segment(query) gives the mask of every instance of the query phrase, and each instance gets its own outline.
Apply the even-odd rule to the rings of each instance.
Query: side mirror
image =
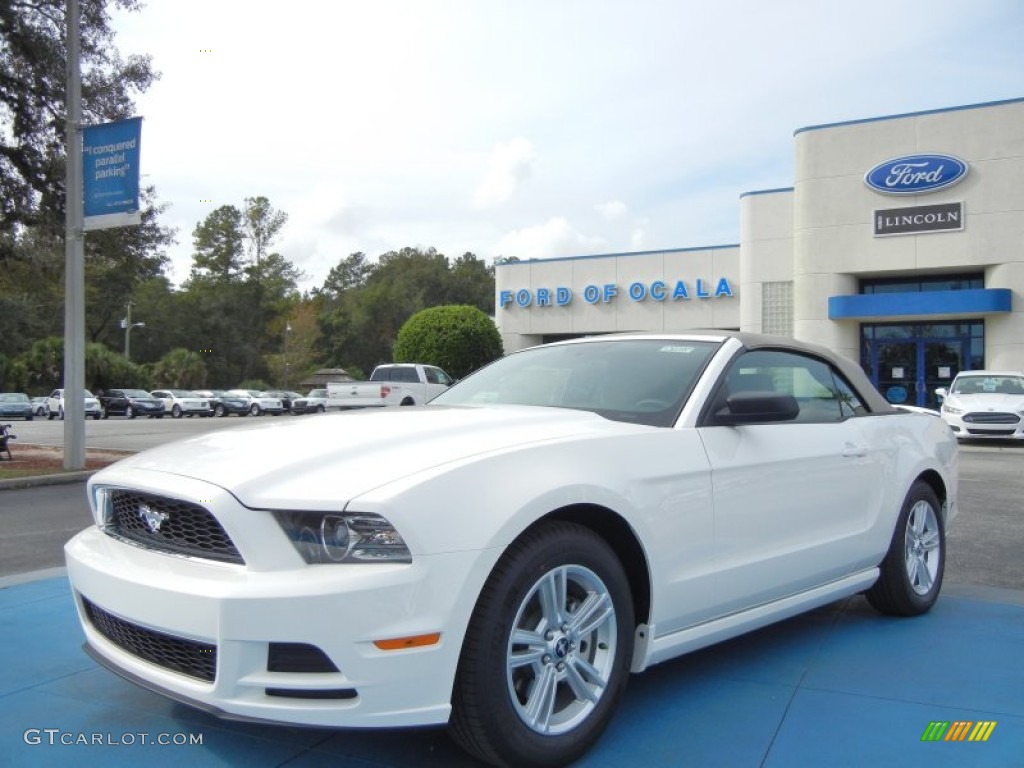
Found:
[[[944,387],[939,387],[934,390],[934,393],[941,399],[939,400],[945,399],[948,395],[947,389]]]
[[[755,392],[745,392],[731,395],[726,399],[726,406],[715,412],[715,420],[718,425],[735,426],[747,424],[758,424],[791,421],[799,415],[799,404],[792,395],[775,393]]]

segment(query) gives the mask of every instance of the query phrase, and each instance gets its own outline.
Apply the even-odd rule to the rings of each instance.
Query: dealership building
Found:
[[[552,340],[609,332],[723,329],[775,334],[821,344],[858,361],[891,402],[935,406],[934,388],[947,385],[958,371],[976,368],[1024,370],[1024,98],[803,128],[795,132],[795,184],[789,188],[752,191],[739,196],[740,243],[728,245],[511,262],[496,266],[496,318],[507,352]]]

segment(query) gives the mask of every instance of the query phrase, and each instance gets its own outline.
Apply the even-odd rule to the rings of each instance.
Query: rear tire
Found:
[[[882,614],[897,616],[915,616],[928,612],[937,600],[942,584],[945,562],[945,534],[940,503],[933,488],[919,479],[911,488],[904,502],[894,530],[889,550],[880,566],[880,575],[876,583],[865,593],[869,603]]]
[[[225,410],[223,405],[218,404],[214,410],[214,415],[221,418],[225,416]]]
[[[250,408],[251,415],[256,416],[261,416],[261,409],[259,405],[255,403],[253,403]]]
[[[625,692],[633,646],[634,614],[629,584],[622,565],[608,544],[590,529],[572,523],[554,522],[528,532],[510,546],[493,570],[479,598],[465,637],[452,697],[451,735],[464,749],[491,764],[505,766],[560,766],[578,759],[599,739]]]

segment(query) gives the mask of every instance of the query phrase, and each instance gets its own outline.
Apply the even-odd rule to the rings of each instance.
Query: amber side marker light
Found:
[[[407,637],[378,640],[374,641],[374,645],[379,649],[385,651],[406,649],[427,646],[436,644],[440,641],[441,632]]]

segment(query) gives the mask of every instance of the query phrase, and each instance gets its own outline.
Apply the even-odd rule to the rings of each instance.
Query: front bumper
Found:
[[[941,415],[958,439],[987,439],[1010,440],[1024,440],[1024,417],[1011,413],[968,412],[960,414],[955,414],[942,410]]]
[[[247,565],[221,564],[155,552],[117,540],[93,526],[74,537],[65,547],[69,578],[90,654],[118,673],[152,690],[225,717],[331,727],[387,727],[442,724],[449,720],[451,692],[463,635],[473,600],[455,587],[468,583],[478,552],[417,557],[411,565],[305,565],[293,551],[275,555],[274,560],[246,557]],[[134,650],[139,645],[121,640],[125,632],[172,643],[169,653],[179,660],[181,648],[215,655],[209,680],[180,672],[181,666]],[[320,649],[338,671],[270,671],[271,644],[304,644]],[[240,551],[255,538],[275,536],[270,513],[239,508],[221,517],[226,528],[251,515],[252,529],[238,537]],[[381,651],[373,641],[440,632],[440,641],[424,647]],[[218,506],[234,501],[222,491],[212,498]],[[276,544],[292,549],[282,531]]]

